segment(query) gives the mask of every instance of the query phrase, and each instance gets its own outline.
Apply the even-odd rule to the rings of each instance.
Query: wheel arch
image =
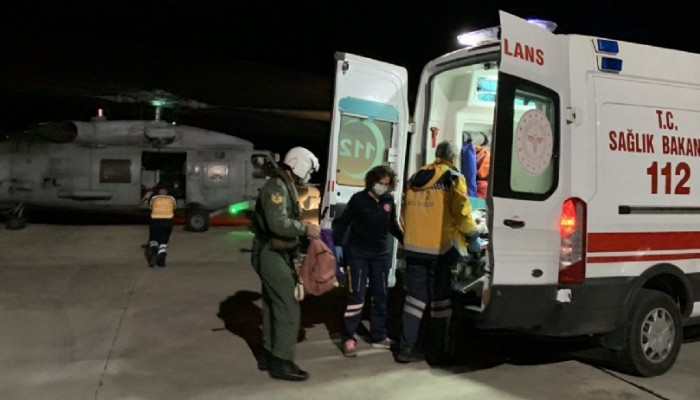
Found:
[[[694,299],[694,292],[692,284],[686,274],[678,267],[669,263],[661,263],[653,266],[647,269],[636,281],[632,289],[627,296],[624,307],[625,313],[634,306],[634,302],[641,289],[650,289],[659,291],[668,294],[679,306],[682,317],[688,317],[692,311]]]
[[[601,337],[601,343],[606,347],[614,349],[619,349],[623,347],[625,338],[622,334],[625,325],[642,289],[646,289],[655,290],[669,295],[678,305],[682,317],[688,317],[692,311],[695,294],[691,282],[684,272],[678,267],[670,263],[662,263],[651,266],[640,275],[636,278],[626,297],[618,320],[613,331]]]

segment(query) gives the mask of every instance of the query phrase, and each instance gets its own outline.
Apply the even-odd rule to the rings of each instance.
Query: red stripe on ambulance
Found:
[[[700,232],[694,231],[686,232],[645,232],[589,233],[587,250],[589,253],[594,252],[614,252],[637,251],[678,250],[700,249]],[[666,257],[671,255],[663,255]]]
[[[605,263],[628,262],[656,261],[677,260],[700,259],[700,253],[685,253],[683,254],[658,254],[648,255],[626,256],[595,256],[586,258],[588,263]]]

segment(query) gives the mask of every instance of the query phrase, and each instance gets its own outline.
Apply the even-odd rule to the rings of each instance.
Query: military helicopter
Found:
[[[211,216],[227,212],[236,213],[249,208],[279,159],[279,155],[266,150],[255,149],[253,142],[219,132],[164,121],[161,117],[162,108],[178,106],[206,108],[205,104],[160,92],[103,98],[115,102],[141,102],[147,97],[155,112],[153,120],[107,120],[103,109],[98,109],[89,122],[75,121],[41,123],[22,133],[0,143],[0,206],[4,205],[9,214],[6,223],[8,229],[21,229],[26,225],[25,208],[46,207],[55,209],[96,210],[102,212],[136,211],[148,209],[141,200],[146,191],[158,184],[166,184],[171,187],[179,209],[185,211],[185,229],[197,232],[208,231]]]

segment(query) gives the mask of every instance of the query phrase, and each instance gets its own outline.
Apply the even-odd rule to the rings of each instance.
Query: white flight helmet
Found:
[[[301,179],[303,183],[307,183],[314,172],[318,171],[320,165],[316,156],[309,150],[303,147],[294,147],[287,152],[283,161],[286,165],[290,167],[294,175],[295,175]]]

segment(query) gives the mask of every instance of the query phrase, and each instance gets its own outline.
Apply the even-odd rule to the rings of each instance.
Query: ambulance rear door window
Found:
[[[545,200],[557,188],[559,169],[559,97],[555,92],[545,87],[502,73],[499,78],[498,108],[497,123],[494,147],[496,153],[494,159],[496,166],[491,168],[493,172],[494,196],[535,200]]]

